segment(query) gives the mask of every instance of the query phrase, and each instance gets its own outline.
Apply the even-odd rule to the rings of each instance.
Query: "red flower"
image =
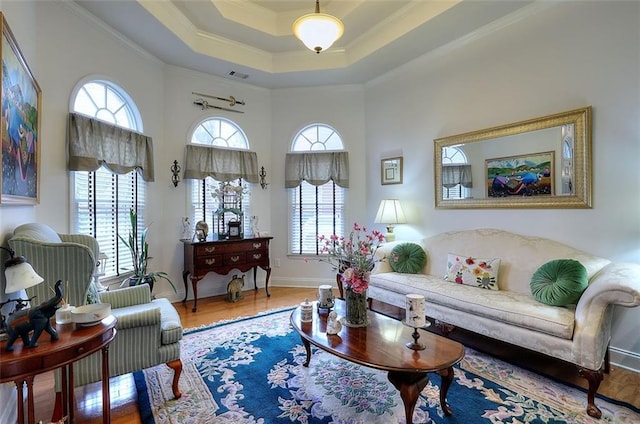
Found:
[[[472,257],[468,257],[465,262],[466,262],[467,265],[473,265],[474,263],[474,259]]]

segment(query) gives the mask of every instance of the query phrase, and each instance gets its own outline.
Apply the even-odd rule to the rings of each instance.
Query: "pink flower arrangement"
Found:
[[[320,252],[321,254],[326,255],[328,259],[323,260],[332,264],[334,269],[342,271],[341,281],[356,293],[363,293],[368,289],[370,273],[374,266],[376,261],[375,253],[380,245],[384,240],[384,235],[378,231],[374,230],[368,233],[365,227],[354,223],[353,228],[348,238],[341,236],[334,235],[328,236],[321,235],[317,238],[324,244]]]

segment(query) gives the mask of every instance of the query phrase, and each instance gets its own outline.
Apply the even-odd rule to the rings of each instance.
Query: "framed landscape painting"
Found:
[[[544,152],[490,159],[485,160],[487,188],[487,196],[491,198],[515,196],[554,196],[554,180],[555,176],[554,161],[554,151]]]
[[[32,74],[1,11],[0,20],[2,39],[0,54],[3,66],[0,70],[2,123],[1,132],[2,147],[1,151],[2,167],[0,177],[1,187],[0,204],[21,204],[34,205],[39,203],[40,185],[40,159],[41,89]]]

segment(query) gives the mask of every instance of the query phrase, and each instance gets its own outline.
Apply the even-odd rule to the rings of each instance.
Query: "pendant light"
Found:
[[[341,37],[344,31],[344,24],[337,18],[328,14],[320,13],[319,0],[316,0],[315,12],[301,16],[293,24],[293,31],[297,38],[301,40],[307,48],[318,53],[329,48],[337,40]]]

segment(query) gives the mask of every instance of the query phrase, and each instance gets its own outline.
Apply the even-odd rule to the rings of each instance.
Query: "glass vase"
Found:
[[[368,325],[367,312],[367,295],[366,291],[362,293],[357,293],[352,290],[350,286],[347,286],[345,293],[345,302],[346,310],[344,322],[345,325],[351,327],[364,327]]]

